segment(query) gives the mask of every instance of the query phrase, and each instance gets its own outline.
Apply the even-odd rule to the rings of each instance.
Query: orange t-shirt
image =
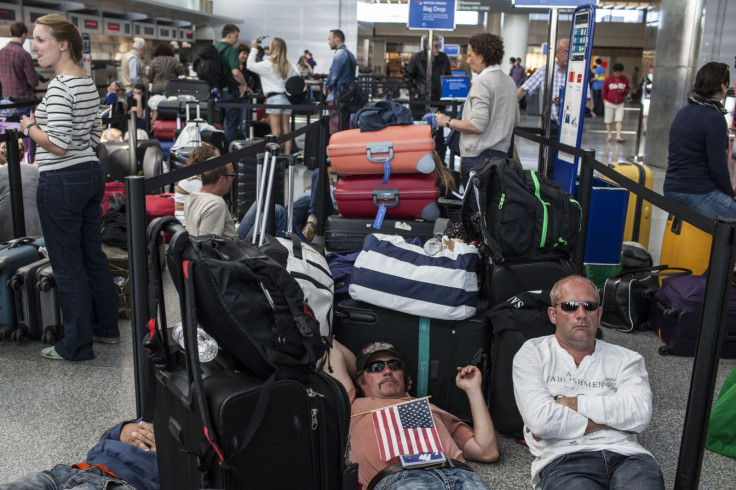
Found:
[[[386,467],[399,461],[397,457],[386,462],[381,460],[377,439],[373,425],[373,419],[370,413],[351,419],[349,432],[351,449],[350,456],[351,461],[359,464],[359,481],[364,489],[375,475]],[[464,462],[462,455],[462,449],[469,439],[473,438],[473,432],[470,427],[451,414],[431,404],[430,405],[437,431],[446,457]],[[379,409],[405,401],[410,401],[411,397],[404,397],[397,399],[385,399],[369,397],[357,398],[354,387],[349,393],[352,414],[357,414]]]

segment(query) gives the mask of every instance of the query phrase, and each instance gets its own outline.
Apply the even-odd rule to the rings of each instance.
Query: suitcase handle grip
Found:
[[[359,312],[339,311],[335,311],[334,316],[343,320],[349,320],[351,321],[369,324],[375,324],[377,321],[377,314],[370,312]]]
[[[372,162],[377,163],[382,163],[393,159],[393,142],[376,142],[374,143],[366,143],[366,149],[367,159]],[[388,154],[388,156],[378,157],[373,157],[373,154]]]
[[[391,208],[399,206],[399,189],[375,189],[373,192],[373,202],[376,208],[382,205],[386,208]],[[379,201],[394,201],[388,204],[383,203],[379,204]]]
[[[662,311],[664,318],[670,320],[674,320],[675,322],[679,322],[681,317],[684,312],[681,308],[677,306],[673,306],[672,308],[666,308],[662,303],[656,302],[657,307]]]

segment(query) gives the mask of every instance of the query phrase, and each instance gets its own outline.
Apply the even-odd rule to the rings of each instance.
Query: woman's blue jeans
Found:
[[[119,337],[118,320],[118,302],[108,261],[101,248],[101,203],[104,192],[104,178],[100,165],[96,160],[59,170],[44,171],[40,174],[37,196],[38,211],[51,265],[54,273],[64,324],[64,336],[56,345],[57,352],[67,360],[85,360],[94,358],[92,346],[93,336],[108,337]]]
[[[736,217],[736,202],[734,199],[720,191],[716,190],[706,194],[692,194],[669,191],[664,191],[664,196],[688,207],[712,219],[716,219],[718,216],[729,217]]]

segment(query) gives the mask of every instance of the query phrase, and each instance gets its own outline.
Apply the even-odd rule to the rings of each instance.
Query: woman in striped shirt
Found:
[[[119,332],[117,323],[118,305],[108,261],[101,248],[100,220],[102,199],[104,192],[104,177],[93,147],[100,143],[101,123],[98,115],[99,95],[93,81],[81,66],[82,38],[76,27],[63,16],[51,14],[39,18],[36,22],[32,49],[40,66],[53,68],[56,76],[50,83],[45,96],[31,117],[23,117],[21,123],[22,132],[39,146],[36,155],[40,176],[37,197],[38,209],[50,261],[54,272],[64,324],[64,337],[55,346],[42,349],[42,355],[50,359],[85,360],[94,358],[92,340],[108,343],[119,343]]]

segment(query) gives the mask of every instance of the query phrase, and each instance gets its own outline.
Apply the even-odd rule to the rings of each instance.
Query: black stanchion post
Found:
[[[142,342],[145,335],[149,315],[148,306],[148,279],[146,228],[145,187],[145,179],[141,176],[126,177],[125,187],[127,199],[126,214],[128,225],[127,231],[131,285],[132,313],[131,329],[132,333],[134,366],[136,409],[137,417],[141,417],[145,406],[146,382],[145,360],[143,356]]]
[[[675,484],[675,489],[694,489],[698,488],[709,420],[711,409],[730,294],[732,277],[734,267],[736,238],[736,219],[718,217],[712,246],[699,332],[693,366],[689,395],[680,448]]]
[[[324,116],[320,119],[319,142],[318,149],[319,179],[317,192],[319,193],[318,200],[318,207],[317,214],[319,218],[316,233],[317,236],[324,237],[327,214],[327,199],[331,199],[329,187],[329,179],[327,173],[327,160],[326,149],[328,140],[329,128],[329,116]],[[314,188],[312,191],[315,192]]]
[[[576,246],[573,258],[573,262],[577,272],[582,274],[585,251],[588,223],[594,171],[589,162],[595,159],[595,150],[584,150],[585,154],[580,160],[581,165],[580,170],[578,193],[578,201],[581,207],[582,214],[581,219],[581,228],[577,238]]]
[[[12,217],[13,235],[16,238],[24,237],[26,233],[25,224],[22,190],[23,189],[20,166],[21,159],[18,146],[18,132],[14,129],[10,129],[6,131],[7,137],[6,147],[7,151],[8,176],[11,201],[10,200]]]

